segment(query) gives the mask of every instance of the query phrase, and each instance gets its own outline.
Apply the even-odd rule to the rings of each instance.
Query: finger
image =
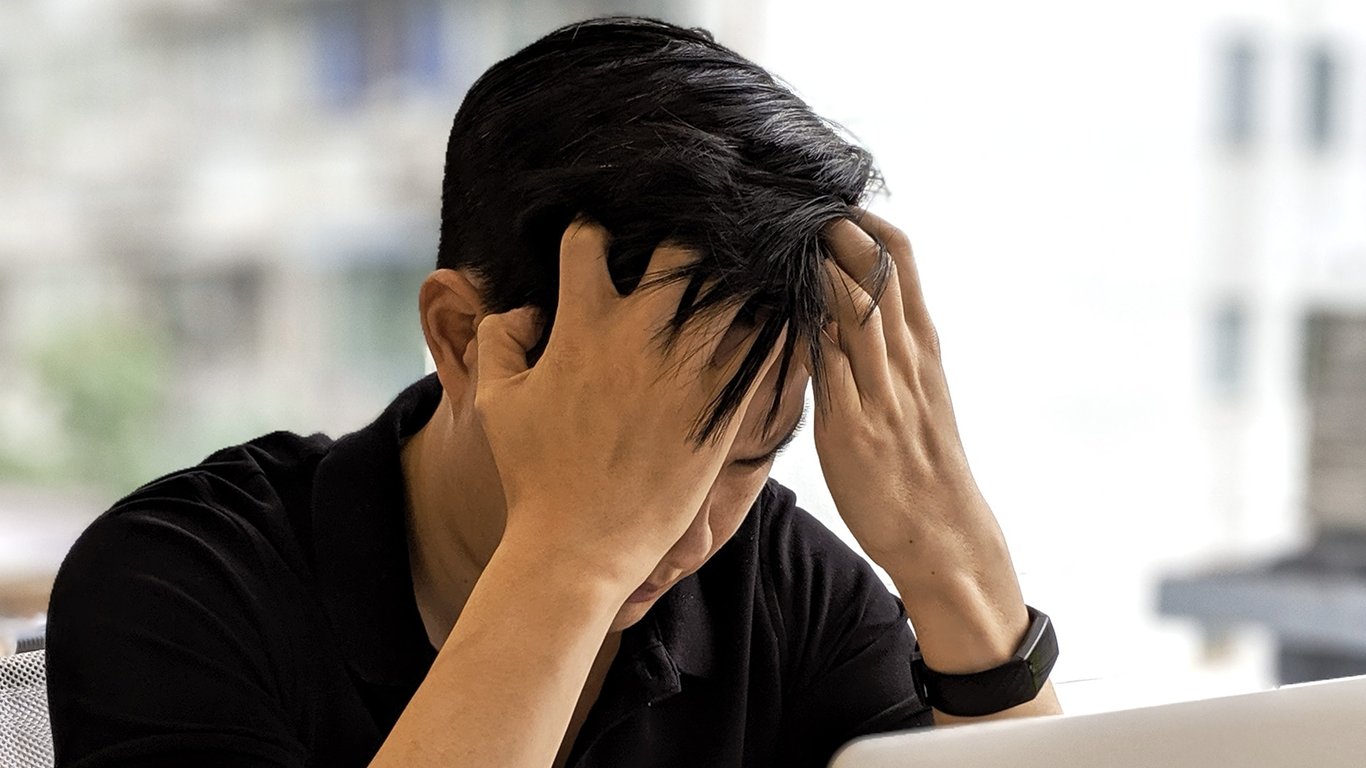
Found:
[[[879,245],[875,239],[849,219],[840,219],[827,226],[824,234],[836,261],[845,272],[856,280],[866,293],[872,294],[883,262]]]
[[[834,308],[834,318],[838,328],[837,341],[842,352],[848,360],[856,381],[864,382],[868,388],[887,376],[888,364],[887,342],[884,334],[881,310],[872,303],[871,298],[833,261],[827,260],[824,265],[829,283],[829,289]]]
[[[822,354],[820,383],[814,390],[817,407],[816,419],[818,426],[833,412],[861,411],[861,402],[850,364],[840,345],[838,338],[839,328],[834,322],[821,329],[818,339]]]
[[[832,259],[826,259],[822,264],[826,280],[826,288],[832,315],[830,319],[841,324],[841,329],[847,333],[859,333],[865,317],[871,322],[874,318],[870,315],[876,307],[868,293],[841,267]]]
[[[921,282],[910,241],[906,234],[886,220],[867,210],[856,208],[855,221],[861,229],[881,241],[887,248],[895,265],[900,295],[907,320],[919,330],[923,330],[932,323],[923,296]]]
[[[483,318],[476,329],[476,338],[479,379],[486,381],[503,380],[520,374],[528,370],[526,354],[539,340],[542,322],[540,310],[527,305],[504,313],[489,315]]]
[[[826,259],[823,264],[836,317],[842,322],[852,322],[856,325],[862,324],[863,318],[868,318],[876,307],[876,303],[868,292],[855,278],[834,259]]]
[[[836,261],[844,272],[855,279],[868,301],[859,303],[866,307],[878,289],[879,272],[884,268],[882,248],[876,240],[852,221],[843,218],[828,226],[826,236]],[[889,273],[882,276],[884,283],[877,301],[883,318],[886,332],[896,339],[909,338],[909,330],[899,323],[886,322],[888,318],[903,318],[904,314],[897,278],[895,261],[885,266]]]
[[[595,316],[606,310],[619,297],[612,282],[607,263],[610,234],[602,225],[581,217],[574,220],[564,232],[560,245],[560,276],[557,313],[559,317],[572,316]]]

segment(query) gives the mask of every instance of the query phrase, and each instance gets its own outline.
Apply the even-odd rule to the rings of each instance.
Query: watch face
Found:
[[[1034,628],[1039,627],[1038,637],[1033,647],[1028,653],[1026,659],[1031,670],[1035,695],[1041,690],[1057,660],[1059,651],[1056,635],[1049,616],[1030,609],[1035,616],[1029,635],[1035,635]]]

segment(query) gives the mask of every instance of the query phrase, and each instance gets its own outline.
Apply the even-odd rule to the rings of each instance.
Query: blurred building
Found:
[[[876,153],[896,195],[880,203],[915,239],[972,463],[1006,530],[1028,596],[1055,615],[1066,642],[1058,680],[1130,673],[1171,700],[1189,634],[1151,616],[1154,585],[1185,561],[1193,570],[1165,584],[1198,587],[1165,607],[1214,631],[1256,624],[1290,636],[1303,661],[1350,661],[1366,643],[1366,609],[1355,602],[1366,518],[1366,77],[1366,7],[1355,0],[1168,0],[1142,4],[973,2],[648,0],[6,0],[0,3],[0,436],[0,505],[0,572],[50,569],[72,532],[35,533],[42,520],[92,515],[131,485],[271,428],[339,432],[359,426],[423,369],[414,293],[434,258],[444,136],[466,86],[493,61],[561,23],[597,13],[629,10],[702,25],[791,81],[819,112],[841,119]],[[807,434],[774,471],[831,527],[840,529]],[[1163,660],[1135,670],[1133,658]]]
[[[1197,617],[1214,630],[1247,623],[1266,627],[1278,638],[1279,677],[1290,682],[1366,672],[1366,215],[1366,98],[1366,10],[1352,3],[1291,3],[1240,16],[1240,26],[1227,30],[1217,49],[1219,96],[1211,105],[1217,149],[1208,159],[1208,319],[1212,381],[1209,426],[1217,475],[1216,510],[1225,518],[1230,554],[1266,540],[1263,532],[1293,522],[1305,547],[1297,552],[1267,553],[1260,565],[1226,565],[1206,574],[1175,579],[1164,585],[1162,600],[1167,611]]]
[[[445,133],[467,87],[489,64],[552,28],[574,19],[618,9],[694,20],[690,2],[578,3],[415,0],[61,0],[13,0],[0,6],[0,275],[0,426],[0,479],[97,483],[119,488],[198,459],[202,452],[266,429],[334,430],[355,428],[423,369],[415,290],[434,262]]]
[[[751,34],[757,17],[712,1],[628,0],[566,3],[543,0],[6,0],[0,4],[0,482],[0,614],[38,610],[55,567],[83,523],[142,481],[197,462],[214,449],[278,429],[338,434],[361,426],[425,370],[416,307],[417,287],[435,263],[445,139],[466,88],[488,66],[557,26],[590,16],[623,11],[711,25],[721,34]]]
[[[51,446],[54,434],[95,441],[140,454],[137,444],[155,438],[172,444],[146,462],[166,467],[196,459],[179,453],[204,438],[238,436],[283,415],[291,423],[351,424],[372,406],[375,393],[421,373],[413,354],[413,291],[433,259],[443,127],[459,101],[459,81],[470,76],[454,52],[469,49],[458,18],[433,1],[403,1],[388,15],[377,2],[86,2],[5,4],[7,95],[0,205],[9,213],[0,237],[0,306],[5,313],[0,358],[33,361],[38,380],[14,381],[26,366],[8,367],[0,391],[23,405],[10,407],[6,431],[76,455],[98,481],[125,482],[148,466],[89,466],[82,446]],[[186,424],[207,425],[198,441],[179,439]],[[118,411],[137,417],[149,433],[119,422]]]
[[[1329,486],[1345,508],[1361,509],[1347,478],[1366,474],[1341,437],[1361,433],[1343,419],[1361,394],[1316,394],[1311,362],[1328,353],[1315,330],[1327,323],[1347,331],[1363,303],[1363,188],[1366,184],[1366,7],[1354,0],[1170,0],[1133,4],[1062,0],[943,3],[852,2],[833,15],[821,0],[798,0],[770,18],[770,65],[800,86],[820,111],[841,117],[877,154],[894,192],[879,210],[911,233],[931,312],[939,328],[960,427],[975,473],[1006,534],[1027,597],[1053,614],[1066,646],[1054,674],[1070,710],[1162,702],[1258,688],[1274,682],[1278,625],[1252,609],[1221,619],[1164,601],[1164,584],[1221,570],[1262,570],[1307,554],[1319,536]],[[798,441],[774,471],[836,531],[842,526],[822,487],[814,450]],[[1302,632],[1324,614],[1344,616],[1358,643],[1366,626],[1322,579],[1308,588],[1326,608],[1290,616]],[[1233,605],[1233,592],[1217,584],[1207,604]],[[1334,388],[1360,379],[1335,362]],[[837,41],[824,56],[811,54],[826,39]]]

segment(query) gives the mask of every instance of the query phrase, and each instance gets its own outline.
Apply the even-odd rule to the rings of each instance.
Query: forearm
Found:
[[[987,670],[1011,660],[1030,626],[1025,603],[1006,543],[998,525],[986,503],[975,492],[959,503],[944,505],[945,511],[916,516],[917,530],[899,554],[884,563],[901,596],[917,635],[926,665],[940,673],[963,674]],[[996,714],[982,717],[960,717],[934,711],[936,724],[969,722],[1062,712],[1050,681],[1034,700]]]
[[[595,579],[581,569],[565,569],[539,560],[534,550],[501,545],[484,571],[427,676],[370,765],[374,768],[442,766],[495,766],[544,768],[553,762],[593,662],[625,594],[607,580]]]

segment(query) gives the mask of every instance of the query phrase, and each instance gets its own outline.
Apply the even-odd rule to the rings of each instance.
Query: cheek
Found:
[[[712,489],[710,502],[709,523],[713,538],[713,551],[717,549],[735,533],[744,521],[750,509],[760,492],[768,476],[766,470],[750,470],[742,472],[727,471],[722,472]]]

